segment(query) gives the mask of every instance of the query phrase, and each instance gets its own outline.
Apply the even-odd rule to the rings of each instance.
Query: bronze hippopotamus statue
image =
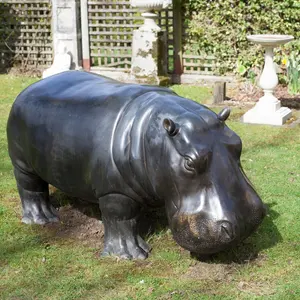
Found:
[[[49,201],[48,183],[69,194],[90,201],[99,203],[105,230],[105,242],[103,255],[113,254],[125,258],[146,258],[150,248],[139,235],[137,229],[137,218],[143,206],[154,207],[165,206],[170,228],[177,243],[187,250],[200,254],[212,254],[233,245],[247,237],[259,226],[265,214],[265,208],[260,198],[243,172],[240,161],[242,146],[241,139],[224,124],[230,112],[227,108],[217,115],[206,107],[195,102],[181,97],[167,88],[123,83],[90,73],[78,71],[68,71],[40,81],[28,87],[17,98],[12,107],[7,126],[8,145],[23,209],[23,222],[42,224],[59,220]]]

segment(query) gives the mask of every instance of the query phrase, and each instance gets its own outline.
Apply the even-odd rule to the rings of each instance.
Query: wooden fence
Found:
[[[196,54],[191,54],[183,53],[183,63],[182,61],[183,67],[183,73],[186,74],[195,74],[210,75],[214,73],[213,71],[215,67],[215,57],[210,55],[205,56],[201,56]]]
[[[52,64],[52,48],[51,25],[51,0],[0,0],[0,66],[1,70],[10,68],[13,65],[18,65],[24,69],[31,68],[44,68]]]
[[[9,68],[13,63],[25,68],[44,68],[50,66],[53,59],[51,28],[51,0],[0,0],[0,68]],[[130,0],[87,0],[89,50],[92,67],[104,70],[116,70],[128,72],[131,66],[131,47],[133,30],[137,29],[143,22],[140,12],[130,6]],[[178,74],[213,74],[215,62],[213,56],[200,56],[196,53],[186,52],[184,45],[188,39],[185,32],[183,16],[178,1],[174,1],[173,7],[159,13],[158,24],[167,33],[168,63],[168,72]]]
[[[107,0],[90,0],[88,3],[88,18],[91,64],[92,67],[98,67],[102,69],[117,69],[121,71],[129,71],[131,64],[131,47],[133,30],[138,29],[143,23],[143,18],[138,10],[130,6],[130,0],[119,1]],[[173,38],[172,34],[173,24],[172,10],[170,9],[159,13],[158,23],[163,30],[167,31],[168,37],[169,72],[173,70]]]
[[[131,62],[131,46],[133,30],[138,29],[143,22],[140,12],[130,6],[130,0],[88,0],[88,21],[90,46],[91,66],[103,69],[126,71],[130,70]],[[180,74],[213,74],[215,64],[215,60],[213,56],[201,56],[196,53],[193,53],[184,51],[184,44],[187,39],[181,8],[174,0],[173,7],[162,11],[158,15],[158,24],[167,34],[168,62],[168,72]]]

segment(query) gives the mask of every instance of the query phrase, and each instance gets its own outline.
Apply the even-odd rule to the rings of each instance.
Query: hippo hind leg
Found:
[[[15,167],[14,172],[17,183],[18,189],[22,204],[23,212],[22,222],[28,224],[36,223],[37,224],[44,224],[50,222],[56,222],[59,220],[55,209],[49,202],[49,193],[48,184],[36,175],[23,172],[16,168]]]
[[[110,194],[99,199],[99,203],[103,220],[105,230],[104,247],[102,254],[102,256],[115,255],[125,259],[143,259],[147,258],[150,251],[150,248],[144,240],[139,235],[137,231],[137,217],[140,211],[140,205],[130,198],[120,194]]]

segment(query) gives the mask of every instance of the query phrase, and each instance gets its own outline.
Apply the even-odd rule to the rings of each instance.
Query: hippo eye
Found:
[[[195,164],[193,160],[189,157],[185,157],[185,165],[184,163],[185,168],[189,171],[195,171]]]
[[[207,152],[207,153],[201,155],[195,159],[193,159],[189,156],[185,156],[185,161],[184,165],[185,169],[191,172],[196,172],[199,174],[204,173],[206,169],[207,170],[211,155],[211,152]]]

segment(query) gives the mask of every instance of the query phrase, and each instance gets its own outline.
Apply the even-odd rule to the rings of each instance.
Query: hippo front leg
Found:
[[[130,198],[120,194],[110,194],[99,199],[99,203],[103,220],[105,231],[104,248],[102,256],[115,255],[125,259],[146,259],[151,248],[146,243],[139,235],[137,231],[137,217],[140,211],[140,205]]]

